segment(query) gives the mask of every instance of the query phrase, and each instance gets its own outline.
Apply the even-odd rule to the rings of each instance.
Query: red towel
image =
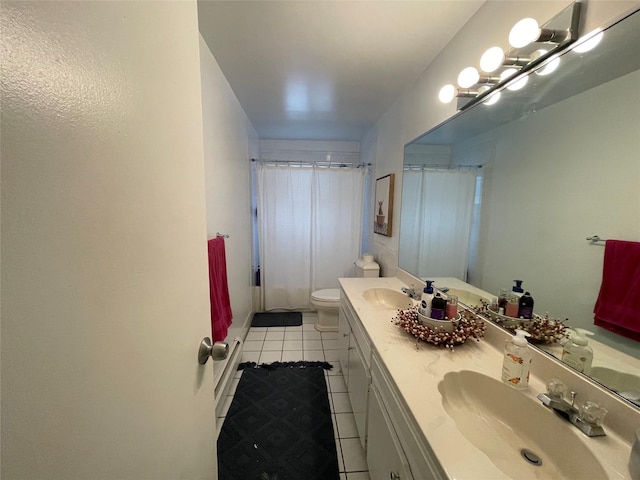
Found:
[[[219,237],[208,240],[209,275],[210,291],[211,315],[212,336],[214,342],[226,339],[228,328],[232,322],[232,313],[228,288],[226,265],[225,245],[223,237]]]
[[[636,242],[613,240],[607,240],[605,248],[602,284],[594,309],[595,317],[594,324],[603,328],[635,340],[640,341],[640,243]]]

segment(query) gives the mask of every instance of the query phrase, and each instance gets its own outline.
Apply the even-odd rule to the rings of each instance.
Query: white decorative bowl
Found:
[[[530,319],[519,318],[511,317],[497,313],[492,310],[488,307],[487,311],[490,317],[502,325],[506,327],[526,328],[531,324],[532,320]]]

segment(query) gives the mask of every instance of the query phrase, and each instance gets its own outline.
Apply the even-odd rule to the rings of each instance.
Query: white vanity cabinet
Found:
[[[360,319],[347,296],[342,291],[339,316],[340,361],[361,442],[366,452],[371,479],[434,480],[445,478],[424,437],[415,424],[382,362],[373,350],[371,342]]]
[[[342,293],[339,315],[340,364],[342,369],[359,436],[362,445],[366,450],[367,430],[367,417],[369,394],[369,388],[371,381],[370,371],[371,365],[371,346],[364,333],[363,327],[348,300]]]
[[[372,356],[371,375],[372,379],[369,414],[369,433],[367,459],[372,480],[385,480],[391,478],[423,480],[439,480],[447,478],[423,435],[405,406],[394,384],[375,353]]]
[[[408,462],[379,392],[373,383],[370,392],[368,423],[368,439],[367,460],[370,478],[374,480],[385,480],[389,479],[398,480],[413,480]]]

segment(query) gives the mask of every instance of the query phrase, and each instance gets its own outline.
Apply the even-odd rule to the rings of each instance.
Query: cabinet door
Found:
[[[372,384],[370,390],[368,421],[368,435],[367,460],[371,480],[413,480],[408,463],[389,417],[374,384]]]
[[[348,384],[349,370],[349,358],[351,330],[347,315],[342,305],[341,304],[339,311],[339,327],[338,332],[339,352],[340,350],[339,359],[340,367],[344,377],[345,382]]]
[[[362,446],[366,450],[367,428],[367,414],[370,380],[370,373],[364,361],[358,342],[352,337],[349,361],[349,380],[347,384],[349,396],[351,403],[356,424]]]

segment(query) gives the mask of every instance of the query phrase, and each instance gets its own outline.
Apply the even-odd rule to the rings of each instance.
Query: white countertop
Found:
[[[388,288],[399,291],[407,285],[394,277],[384,278],[340,278],[340,284],[361,322],[375,352],[392,378],[398,391],[446,473],[452,479],[505,479],[509,477],[494,465],[486,454],[476,447],[458,430],[454,421],[445,411],[437,385],[447,372],[465,370],[477,371],[495,379],[500,379],[502,364],[502,350],[506,334],[499,328],[488,323],[485,338],[479,342],[472,339],[450,351],[416,339],[391,322],[397,313],[392,310],[377,308],[364,299],[362,292],[370,288]],[[568,423],[559,427],[573,429],[577,442],[582,442],[590,448],[597,450],[597,457],[611,479],[631,479],[627,468],[631,444],[609,428],[605,419],[604,426],[607,433],[606,437],[590,438]],[[533,399],[545,409],[536,398],[537,394],[545,391],[545,382],[531,373],[529,389],[522,393]],[[481,295],[487,294],[457,279],[440,279],[436,285],[465,289]],[[628,416],[629,410],[624,410],[626,421],[635,422],[635,428],[640,428],[640,414]],[[617,408],[622,403],[614,398],[607,407]],[[534,356],[534,362],[552,361],[549,359],[543,360]]]

